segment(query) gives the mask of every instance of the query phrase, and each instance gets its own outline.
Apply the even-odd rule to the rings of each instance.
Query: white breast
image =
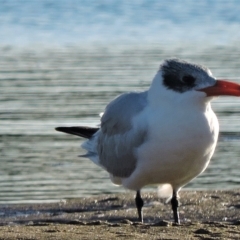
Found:
[[[140,189],[144,186],[150,184],[156,184],[169,183],[175,188],[181,187],[205,170],[215,149],[219,130],[218,121],[209,103],[203,111],[196,108],[190,109],[184,109],[172,111],[167,108],[159,112],[149,108],[142,113],[142,119],[148,119],[148,135],[145,143],[136,150],[138,160],[136,169],[130,177],[122,181],[124,186],[133,190]]]

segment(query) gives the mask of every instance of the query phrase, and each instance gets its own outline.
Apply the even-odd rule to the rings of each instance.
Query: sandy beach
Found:
[[[158,199],[157,193],[145,193],[143,196],[145,202],[144,213],[144,224],[137,222],[137,215],[134,202],[134,193],[103,195],[89,198],[85,198],[64,200],[56,203],[40,204],[28,204],[2,205],[0,209],[1,216],[0,225],[0,239],[89,239],[240,239],[240,223],[239,219],[240,211],[240,190],[234,190],[230,191],[182,191],[180,197],[181,204],[180,209],[181,224],[177,225],[172,222],[172,213],[170,204],[163,199]]]

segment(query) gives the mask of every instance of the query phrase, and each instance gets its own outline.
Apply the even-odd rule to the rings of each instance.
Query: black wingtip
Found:
[[[68,127],[56,127],[55,130],[59,132],[68,133],[70,134],[69,129]]]
[[[56,127],[55,130],[61,132],[73,135],[75,135],[79,136],[79,133],[78,133],[74,131],[73,130],[77,127]]]
[[[93,134],[94,135],[99,129],[100,128],[96,128],[81,126],[74,126],[72,127],[56,127],[55,130],[61,132],[63,132],[69,134],[78,136],[86,138],[91,138]]]
[[[65,132],[63,131],[64,127],[56,127],[55,130],[61,132]]]

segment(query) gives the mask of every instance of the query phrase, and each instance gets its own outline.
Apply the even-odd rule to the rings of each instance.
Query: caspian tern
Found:
[[[131,92],[120,95],[108,104],[101,118],[101,124],[99,128],[81,127],[59,127],[55,130],[83,137],[88,139],[81,146],[88,151],[84,156],[90,159],[108,172],[113,183],[137,191],[135,199],[139,220],[143,222],[142,208],[144,204],[139,191],[145,186],[151,184],[170,184],[172,188],[171,204],[175,223],[180,223],[178,211],[178,193],[183,186],[203,172],[207,167],[216,147],[219,130],[218,120],[211,108],[210,101],[216,96],[225,95],[240,96],[240,85],[235,83],[223,80],[216,80],[209,69],[203,66],[176,59],[167,59],[161,65],[148,90],[141,92]]]

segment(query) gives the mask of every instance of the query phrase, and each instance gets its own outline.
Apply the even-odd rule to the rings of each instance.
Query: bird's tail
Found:
[[[78,136],[89,139],[90,138],[100,129],[96,127],[94,128],[95,127],[78,126],[74,126],[72,127],[59,127],[55,128],[55,130],[69,134]]]
[[[66,133],[73,135],[79,136],[85,138],[89,139],[81,144],[83,145],[81,145],[83,149],[87,150],[87,153],[79,156],[80,157],[85,157],[90,159],[96,164],[100,166],[99,159],[97,151],[97,146],[98,134],[94,134],[98,132],[99,128],[95,127],[78,126],[75,126],[71,127],[60,127],[54,128],[58,131]]]

